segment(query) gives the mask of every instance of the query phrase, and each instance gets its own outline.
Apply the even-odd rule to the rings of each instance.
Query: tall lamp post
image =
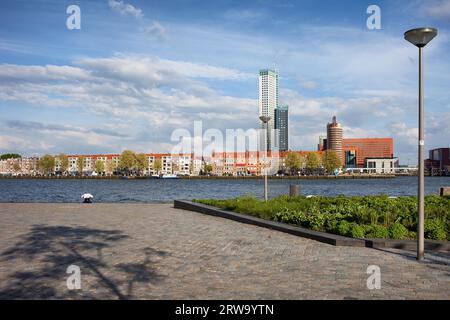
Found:
[[[268,197],[268,190],[267,171],[267,163],[268,141],[268,128],[267,124],[271,119],[271,117],[267,116],[260,116],[259,119],[265,124],[266,132],[264,144],[265,153],[264,158],[264,199],[267,203]]]
[[[418,210],[417,249],[417,260],[424,260],[424,99],[423,76],[423,49],[433,38],[437,36],[438,30],[434,28],[426,28],[419,28],[406,31],[404,35],[405,40],[406,40],[419,48],[419,125],[418,148],[418,163],[419,167],[418,176]]]

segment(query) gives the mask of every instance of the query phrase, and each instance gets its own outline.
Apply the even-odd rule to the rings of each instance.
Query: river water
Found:
[[[180,179],[132,179],[128,180],[118,179],[113,180],[87,179],[0,179],[0,202],[80,202],[82,193],[91,193],[94,197],[94,202],[133,203],[170,202],[176,199],[211,198],[229,198],[244,195],[253,195],[260,198],[263,194],[263,179],[206,179],[202,180],[194,179],[190,180]],[[386,194],[392,196],[417,195],[417,177],[397,177],[393,179],[362,179],[284,180],[269,180],[269,197],[289,193],[289,184],[299,184],[303,195],[322,195],[326,196],[347,195],[367,195]],[[450,177],[425,177],[425,194],[438,194],[440,186],[450,186]]]

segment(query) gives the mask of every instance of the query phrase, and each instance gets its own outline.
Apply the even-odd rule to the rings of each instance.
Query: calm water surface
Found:
[[[0,202],[80,202],[82,194],[87,192],[94,195],[94,202],[144,203],[159,202],[170,202],[176,199],[209,198],[229,198],[247,194],[261,197],[263,192],[263,180],[244,179],[228,180],[166,180],[162,179],[110,180],[52,180],[18,179],[0,179]],[[381,193],[396,196],[417,195],[417,177],[398,177],[394,179],[375,179],[301,180],[269,180],[269,196],[273,197],[283,194],[289,194],[289,184],[299,184],[302,194],[333,196],[341,194],[346,195],[373,195]],[[425,194],[438,194],[440,186],[450,186],[450,177],[425,177]]]

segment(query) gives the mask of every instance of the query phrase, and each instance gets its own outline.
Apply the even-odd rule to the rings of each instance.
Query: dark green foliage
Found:
[[[389,238],[390,234],[389,235],[389,230],[385,226],[379,225],[371,225],[366,228],[366,237],[369,238]]]
[[[390,238],[395,239],[407,239],[409,231],[408,230],[405,226],[398,222],[392,224],[389,229]]]
[[[425,236],[428,238],[438,240],[443,240],[447,239],[448,235],[445,229],[445,225],[443,221],[439,219],[426,219],[425,222]]]
[[[5,153],[7,154],[3,154],[0,156],[0,160],[3,160],[15,158],[21,158],[21,155],[13,153]]]
[[[365,234],[365,228],[362,226],[355,223],[354,222],[351,226],[350,232],[349,232],[348,236],[352,237],[353,238],[364,238]]]
[[[336,230],[339,235],[341,235],[345,236],[349,234],[350,233],[350,229],[351,227],[349,222],[345,220],[341,220],[337,225],[337,229]]]
[[[378,238],[411,239],[416,238],[417,218],[417,197],[400,197],[391,199],[384,195],[378,196],[350,197],[341,196],[333,197],[316,197],[310,198],[281,196],[265,202],[250,196],[241,197],[233,199],[222,200],[208,199],[195,201],[233,211],[251,215],[258,217],[301,226],[315,230],[328,232],[350,237],[363,238]],[[449,239],[450,219],[450,199],[431,195],[425,198],[425,211],[426,219],[425,234],[426,238],[438,240]]]

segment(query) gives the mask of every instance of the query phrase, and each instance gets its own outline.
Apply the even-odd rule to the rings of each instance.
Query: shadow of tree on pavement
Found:
[[[30,231],[26,234],[14,245],[1,253],[0,258],[3,264],[13,266],[12,273],[2,280],[0,290],[0,299],[132,299],[135,283],[156,283],[163,280],[163,276],[159,275],[155,270],[155,265],[154,257],[163,258],[167,253],[150,248],[143,248],[141,263],[123,263],[113,266],[108,265],[103,256],[103,250],[130,238],[120,230],[105,230],[80,227],[33,225]],[[66,285],[66,281],[69,276],[66,272],[68,265],[76,265],[80,267],[82,275],[81,290],[69,290]],[[87,277],[93,279],[86,285],[82,280]]]

